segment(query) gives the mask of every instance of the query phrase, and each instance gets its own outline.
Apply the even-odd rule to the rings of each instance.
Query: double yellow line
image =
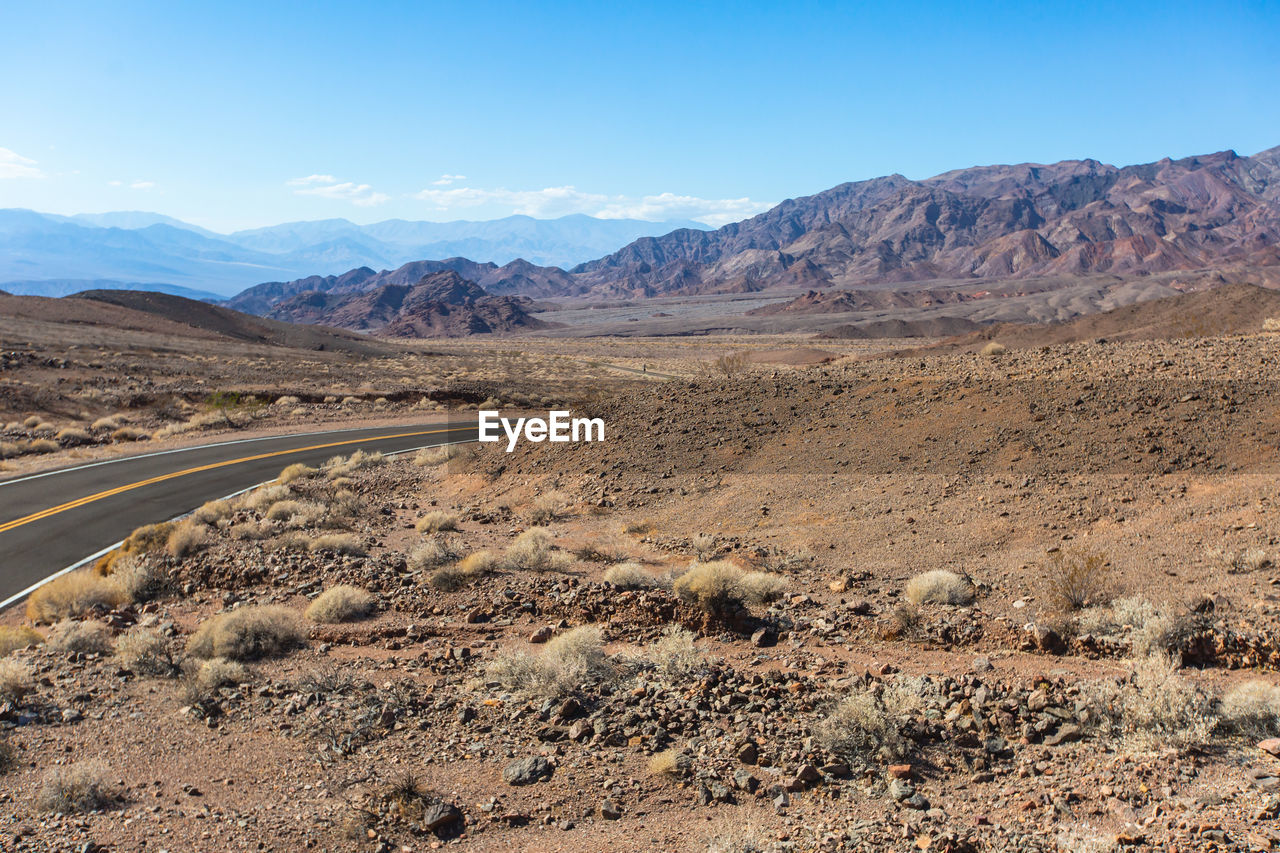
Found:
[[[293,454],[342,446],[409,437],[430,435],[455,431],[459,428],[446,428],[433,430],[386,435],[347,440],[265,453],[199,466],[154,477],[87,496],[1,524],[0,533],[106,498],[161,482],[196,473],[253,461]]]

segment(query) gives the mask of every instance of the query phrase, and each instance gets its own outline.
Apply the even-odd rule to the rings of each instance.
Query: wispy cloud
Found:
[[[533,190],[488,189],[465,187],[453,187],[446,189],[425,189],[415,194],[415,198],[433,204],[441,211],[488,206],[507,207],[513,213],[545,218],[581,213],[603,218],[629,218],[651,220],[689,219],[716,226],[739,220],[771,208],[771,203],[754,201],[748,198],[730,199],[708,199],[670,193],[641,196],[612,195],[581,191],[571,185]]]
[[[298,195],[307,195],[336,200],[346,201],[359,206],[376,206],[390,200],[390,196],[373,190],[370,185],[339,181],[332,175],[315,174],[306,177],[293,179],[287,182],[287,186],[295,187],[294,193]]]
[[[17,178],[42,178],[46,177],[45,173],[39,168],[36,161],[18,154],[10,149],[0,147],[0,179]]]
[[[466,175],[455,175],[445,174],[440,176],[440,178],[432,182],[433,186],[447,186],[459,181],[466,180]]]
[[[109,180],[107,185],[114,188],[126,187],[134,190],[149,190],[156,188],[156,183],[152,181],[142,180],[137,180],[128,182],[120,180]]]

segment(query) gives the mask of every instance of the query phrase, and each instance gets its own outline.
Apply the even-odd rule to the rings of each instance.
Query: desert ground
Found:
[[[12,453],[5,475],[83,458],[248,431],[409,416],[427,406],[466,416],[491,400],[513,410],[563,405],[607,423],[604,443],[465,447],[410,456],[338,458],[320,469],[286,469],[277,482],[132,537],[119,554],[53,583],[0,617],[0,831],[9,850],[719,850],[1269,850],[1280,846],[1280,567],[1275,481],[1280,427],[1280,336],[1259,334],[999,346],[812,339],[811,335],[517,339],[427,342],[377,355],[292,351],[220,341],[177,347],[160,332],[98,332],[72,344],[32,331],[6,354],[5,442],[52,441],[46,452]],[[55,437],[70,428],[91,437],[74,443]]]

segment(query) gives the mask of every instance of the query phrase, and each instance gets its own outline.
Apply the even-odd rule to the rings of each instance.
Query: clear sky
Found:
[[[484,219],[520,212],[547,218],[573,212],[652,219],[697,218],[717,225],[845,181],[898,172],[914,179],[969,165],[1091,157],[1120,165],[1232,148],[1245,155],[1280,144],[1280,2],[875,3],[499,3],[55,2],[5,3],[0,34],[0,205],[62,213],[151,209],[223,231],[299,219]]]

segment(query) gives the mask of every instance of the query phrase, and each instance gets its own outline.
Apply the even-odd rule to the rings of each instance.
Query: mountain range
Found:
[[[642,235],[662,234],[681,227],[700,227],[696,223],[606,219],[575,215],[545,221],[518,215],[490,221],[420,222],[395,219],[363,226],[342,219],[289,223],[223,235],[162,215],[142,211],[62,216],[18,209],[0,209],[0,288],[17,293],[56,295],[92,288],[143,289],[192,295],[228,296],[264,280],[339,273],[360,266],[394,268],[414,259],[463,256],[501,265],[523,257],[536,264],[569,266],[599,256]]]
[[[714,230],[678,229],[664,235],[640,237],[619,250],[568,270],[518,261],[500,267],[459,258],[415,262],[381,273],[365,267],[340,275],[261,284],[231,299],[230,306],[265,314],[277,302],[308,291],[352,293],[392,284],[411,284],[426,274],[450,269],[493,294],[631,299],[682,294],[744,293],[783,288],[815,290],[781,311],[814,313],[916,307],[971,301],[975,294],[949,291],[958,284],[1035,278],[1068,281],[1099,273],[1120,280],[1179,270],[1280,266],[1280,150],[1279,146],[1246,158],[1231,151],[1122,168],[1087,160],[968,168],[917,181],[896,175],[843,184],[815,195],[788,200],[761,215]],[[873,292],[885,289],[905,291],[896,298]],[[905,283],[927,281],[936,285],[922,290]],[[815,292],[843,290],[849,293],[824,297]]]

